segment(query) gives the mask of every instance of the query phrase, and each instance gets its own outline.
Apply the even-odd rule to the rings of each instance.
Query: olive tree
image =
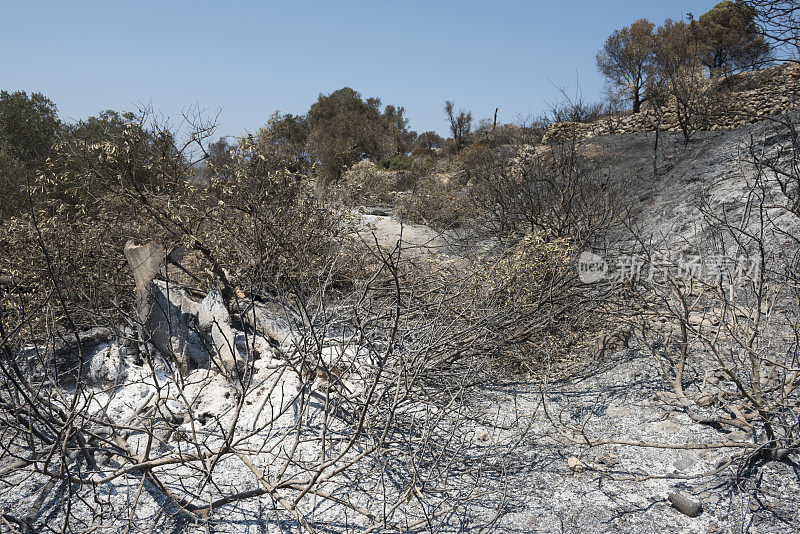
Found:
[[[11,93],[2,90],[0,94],[0,200],[0,219],[22,210],[25,203],[25,185],[34,171],[49,154],[61,127],[55,104],[42,94],[19,91]]]
[[[56,139],[60,126],[60,122],[57,116],[57,106],[45,96],[39,93],[33,93],[29,95],[24,91],[19,91],[12,93],[0,91],[0,150],[28,165],[47,155]]]
[[[416,143],[416,148],[427,149],[441,148],[444,143],[444,139],[434,131],[427,131],[420,134],[417,138]]]
[[[699,46],[697,27],[694,22],[689,23],[668,19],[656,31],[654,60],[655,74],[669,89],[670,96],[674,102],[677,119],[686,143],[688,143],[694,131],[698,129],[701,116],[697,111],[697,102],[705,86],[705,78],[699,56]]]

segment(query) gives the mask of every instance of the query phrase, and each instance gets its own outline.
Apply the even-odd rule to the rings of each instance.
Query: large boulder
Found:
[[[186,316],[195,310],[185,310],[186,294],[178,285],[155,279],[165,273],[166,257],[163,245],[153,242],[138,246],[129,240],[124,247],[125,255],[134,277],[136,296],[135,301],[140,337],[145,343],[150,344],[161,354],[176,363],[182,372],[187,373],[189,369],[189,343],[190,331]]]
[[[165,271],[167,257],[162,246],[156,243],[137,245],[129,241],[125,247],[125,254],[134,276],[136,291],[136,305],[141,339],[150,344],[160,353],[176,362],[184,374],[188,373],[192,363],[199,367],[206,367],[210,362],[210,358],[216,358],[223,369],[230,371],[235,369],[237,360],[236,335],[225,300],[220,289],[212,289],[201,302],[194,301],[182,286],[156,277],[166,278]]]

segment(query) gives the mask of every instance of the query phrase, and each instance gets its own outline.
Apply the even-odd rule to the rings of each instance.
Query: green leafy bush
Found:
[[[409,170],[411,167],[414,159],[412,156],[404,154],[398,154],[382,160],[377,164],[382,168],[390,171],[401,170]]]

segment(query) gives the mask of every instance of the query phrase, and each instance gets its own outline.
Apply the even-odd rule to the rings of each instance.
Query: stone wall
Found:
[[[746,124],[760,121],[767,117],[800,109],[800,67],[793,63],[786,63],[775,67],[737,74],[709,81],[708,87],[698,101],[695,117],[695,130],[707,130],[734,129]],[[629,134],[655,130],[658,117],[653,110],[646,107],[638,115],[628,112],[604,116],[591,123],[574,123],[568,122],[552,124],[545,133],[544,141],[554,141],[576,135],[579,140],[607,134]],[[681,131],[677,118],[673,99],[665,108],[660,124],[661,131]]]

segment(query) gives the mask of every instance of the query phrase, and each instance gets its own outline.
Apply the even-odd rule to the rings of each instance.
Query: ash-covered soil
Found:
[[[476,372],[476,382],[458,400],[458,425],[441,424],[430,427],[431,443],[446,445],[450,456],[446,479],[426,480],[415,462],[404,463],[403,450],[385,451],[385,465],[366,461],[340,478],[334,498],[316,495],[310,520],[317,532],[432,530],[439,532],[797,532],[800,521],[800,456],[793,452],[785,461],[731,461],[758,437],[694,422],[685,414],[648,349],[632,338],[629,345],[571,358],[531,376]],[[99,376],[84,409],[125,421],[148,409],[161,411],[158,448],[165,454],[193,454],[184,435],[196,435],[209,450],[219,446],[236,415],[237,432],[252,434],[240,447],[257,450],[252,461],[266,473],[280,467],[299,416],[312,431],[331,413],[325,409],[325,384],[319,385],[300,417],[293,407],[302,386],[276,348],[260,337],[251,343],[259,355],[249,402],[237,406],[237,390],[216,370],[193,371],[176,397],[167,368],[152,376],[120,346],[105,344],[93,347],[92,371]],[[768,122],[735,131],[697,133],[687,149],[674,134],[662,134],[657,177],[653,172],[653,135],[604,136],[586,141],[582,147],[599,169],[625,185],[640,228],[655,239],[686,243],[705,235],[700,203],[740,203],[747,174],[740,161],[752,138],[779,139]],[[82,519],[72,530],[179,532],[295,532],[301,525],[275,513],[275,503],[263,495],[220,506],[201,521],[178,512],[139,470],[130,472],[80,495],[71,514]],[[424,227],[402,227],[389,214],[363,217],[383,245],[394,246],[400,233],[423,257],[454,256],[441,234]],[[23,469],[4,470],[0,487],[0,512],[22,517],[34,503],[46,478]],[[216,495],[224,495],[260,487],[252,469],[231,454],[217,468]],[[385,492],[408,495],[385,526],[336,503],[339,498],[368,510]],[[69,484],[51,493],[35,519],[36,530],[59,529]],[[329,341],[326,365],[352,369],[365,364],[360,352]],[[201,473],[188,469],[171,470],[163,482],[177,489],[203,484]],[[677,491],[702,503],[702,513],[692,518],[672,507],[667,496]],[[436,419],[445,409],[431,401],[399,414],[410,421]],[[356,371],[342,378],[342,390],[357,398],[369,385]],[[136,433],[128,437],[128,445],[138,454],[150,446]],[[702,395],[705,382],[689,381],[685,390],[692,396]],[[418,502],[438,498],[435,519]],[[349,426],[325,420],[327,432],[346,432]],[[298,456],[319,454],[319,450],[300,441]],[[431,445],[419,462],[425,465],[438,450]],[[429,383],[432,398],[447,386]],[[354,447],[342,461],[357,457],[361,449]],[[170,418],[186,412],[189,405],[192,418]],[[441,483],[455,489],[443,497]]]

